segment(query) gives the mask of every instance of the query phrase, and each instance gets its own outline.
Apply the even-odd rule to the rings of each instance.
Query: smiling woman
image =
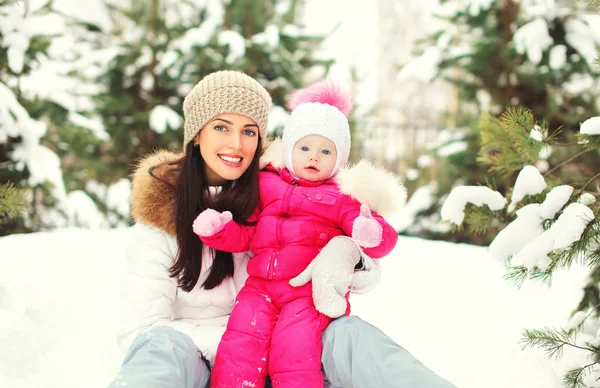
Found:
[[[226,182],[238,179],[248,168],[256,153],[259,142],[259,129],[255,121],[245,116],[234,114],[221,114],[210,121],[194,138],[194,146],[199,147],[200,153],[206,164],[206,179],[210,186],[219,186]]]

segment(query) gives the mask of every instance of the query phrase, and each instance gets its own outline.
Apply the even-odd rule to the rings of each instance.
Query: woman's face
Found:
[[[202,128],[193,141],[199,145],[200,153],[205,162],[205,172],[209,186],[216,186],[221,185],[227,181],[236,180],[248,169],[257,151],[259,135],[259,128],[253,120],[245,116],[234,114],[221,114],[214,118]]]

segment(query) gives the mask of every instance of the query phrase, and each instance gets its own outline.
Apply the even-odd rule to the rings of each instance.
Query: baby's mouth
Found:
[[[305,167],[305,170],[309,170],[311,171],[318,172],[320,171],[317,167],[310,165],[312,166],[309,166]]]

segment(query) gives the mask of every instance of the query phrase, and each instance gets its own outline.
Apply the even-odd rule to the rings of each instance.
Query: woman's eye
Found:
[[[256,132],[252,130],[245,130],[243,133],[248,136],[255,136],[256,134]]]
[[[214,129],[218,131],[222,131],[226,130],[225,126],[219,125],[217,125],[213,128],[216,128]]]
[[[302,151],[306,152],[310,149],[308,147],[304,146],[302,146],[301,149]]]
[[[326,155],[328,155],[332,153],[328,150],[326,149],[321,152]]]

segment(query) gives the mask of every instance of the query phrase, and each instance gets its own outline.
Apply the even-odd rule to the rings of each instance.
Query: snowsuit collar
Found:
[[[330,183],[331,179],[319,181],[311,181],[293,176],[290,171],[286,168],[277,168],[272,165],[273,164],[269,164],[265,166],[264,165],[263,170],[277,173],[286,183],[296,186],[315,187]]]

